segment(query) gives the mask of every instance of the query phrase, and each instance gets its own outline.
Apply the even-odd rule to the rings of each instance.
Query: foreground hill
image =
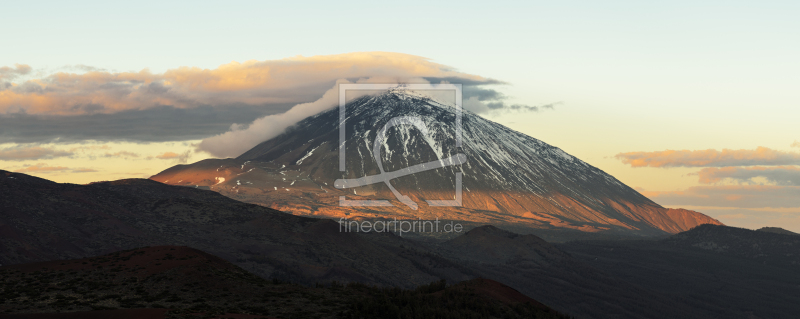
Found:
[[[271,318],[414,318],[421,314],[432,315],[438,318],[567,318],[540,303],[502,284],[486,279],[476,279],[449,286],[440,281],[409,290],[370,287],[363,285],[334,285],[309,287],[263,279],[217,257],[188,247],[172,246],[156,246],[122,251],[103,256],[73,260],[53,261],[0,267],[0,317],[33,318],[45,318],[50,315],[20,315],[27,313],[60,313],[59,318],[69,317],[72,312],[74,318],[122,318],[127,317],[162,318],[183,317],[190,315],[206,318],[263,318],[267,316]],[[2,313],[16,315],[3,317]]]
[[[724,226],[704,225],[662,240],[634,241],[585,241],[556,245],[579,260],[602,272],[660,293],[664,297],[681,301],[680,307],[691,310],[693,314],[707,314],[706,318],[794,318],[800,311],[800,236],[771,233]]]
[[[210,191],[167,185],[150,180],[136,179],[97,183],[86,185],[61,184],[22,174],[0,171],[0,208],[0,264],[4,265],[61,259],[83,258],[136,247],[162,245],[187,245],[219,256],[263,277],[312,284],[316,282],[349,281],[409,288],[443,278],[456,282],[472,278],[457,265],[425,252],[414,254],[409,251],[416,245],[390,233],[364,235],[340,231],[339,224],[331,220],[299,217],[256,205],[239,202]],[[371,237],[385,237],[379,241]]]
[[[800,234],[790,231],[784,229],[779,227],[763,227],[757,230],[759,231],[768,232],[780,234],[791,235],[800,235]]]
[[[149,308],[170,309],[189,309],[219,313],[247,313],[280,317],[303,308],[310,315],[343,311],[342,300],[337,295],[318,289],[307,289],[293,285],[279,285],[247,272],[222,259],[191,248],[178,246],[158,246],[122,251],[98,257],[24,264],[0,267],[2,290],[1,311],[15,313],[42,313],[64,311],[78,311]],[[334,300],[326,307],[319,303],[320,298]]]
[[[234,199],[259,204],[295,214],[335,218],[343,217],[459,220],[483,224],[512,225],[544,230],[556,229],[647,236],[681,232],[700,224],[721,224],[712,218],[694,211],[667,209],[653,202],[608,174],[555,147],[463,110],[463,146],[455,147],[456,111],[454,106],[417,94],[394,90],[375,96],[358,97],[347,105],[344,173],[340,171],[339,146],[339,109],[335,108],[305,119],[284,134],[263,142],[235,159],[208,159],[189,165],[177,165],[150,178],[167,184],[209,188]],[[370,176],[380,173],[379,163],[388,173],[428,162],[444,163],[462,153],[466,156],[464,164],[435,169],[393,179],[392,186],[419,205],[419,209],[413,210],[397,200],[386,184],[380,183],[348,189],[334,188],[336,179]],[[463,207],[430,207],[425,200],[454,200],[456,172],[463,173]],[[386,200],[395,205],[375,207],[339,207],[342,196],[356,200]],[[375,144],[381,129],[394,118],[404,118],[409,122],[386,129],[385,137]]]
[[[741,228],[711,225],[701,225],[689,231],[672,236],[664,242],[686,249],[706,250],[718,255],[739,257],[764,264],[788,266],[800,270],[800,235],[787,231],[782,232],[776,231],[764,231],[763,228],[755,231]]]
[[[586,241],[557,246],[532,235],[518,234],[493,226],[476,227],[445,242],[419,242],[389,233],[362,233],[342,232],[335,221],[295,216],[256,205],[239,202],[211,191],[162,184],[151,180],[126,180],[85,185],[59,184],[18,173],[0,172],[0,261],[4,266],[59,259],[77,259],[146,246],[175,245],[193,247],[213,254],[263,278],[300,283],[311,286],[318,282],[356,282],[382,286],[386,302],[399,304],[435,302],[421,297],[407,298],[408,294],[390,287],[413,288],[442,279],[454,283],[481,277],[501,283],[560,311],[583,318],[753,318],[782,318],[799,311],[800,281],[797,269],[797,236],[708,225],[661,240]],[[136,272],[136,266],[118,267],[120,260],[107,260],[97,265],[110,272],[101,279],[113,279],[114,273]],[[22,278],[26,285],[40,285],[42,279]],[[375,309],[368,302],[359,309]]]
[[[581,318],[705,318],[715,313],[693,307],[680,300],[665,295],[645,285],[627,281],[625,276],[611,274],[595,268],[590,264],[575,258],[568,252],[533,235],[520,235],[490,226],[485,226],[474,229],[459,237],[439,245],[438,250],[442,255],[464,264],[482,276],[504,282],[531,297]]]

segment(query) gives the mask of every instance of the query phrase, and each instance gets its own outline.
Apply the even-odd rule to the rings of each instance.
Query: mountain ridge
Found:
[[[522,224],[534,229],[572,229],[588,232],[616,231],[629,234],[650,236],[679,232],[704,223],[721,224],[719,221],[697,212],[664,208],[602,171],[555,147],[464,110],[462,115],[463,143],[461,149],[454,146],[455,109],[434,100],[390,90],[382,95],[357,97],[347,105],[345,153],[346,174],[339,172],[339,109],[332,109],[306,118],[279,136],[263,142],[234,159],[205,160],[186,166],[173,167],[151,177],[155,180],[175,185],[208,187],[229,197],[297,214],[329,218],[358,217],[369,219],[391,218],[464,220],[477,223]],[[348,189],[333,188],[336,179],[375,175],[379,173],[373,147],[378,132],[391,118],[414,117],[427,128],[429,134],[424,134],[411,125],[398,125],[390,128],[377,151],[387,172],[464,153],[468,161],[456,167],[450,166],[393,179],[391,183],[400,192],[420,204],[420,210],[409,210],[401,204],[383,183]],[[453,199],[455,188],[455,172],[463,172],[463,207],[430,207],[424,201],[430,199]],[[395,206],[359,208],[338,206],[341,195],[353,200],[376,199],[388,200]]]

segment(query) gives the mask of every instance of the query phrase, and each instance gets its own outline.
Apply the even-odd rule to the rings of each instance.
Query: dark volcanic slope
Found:
[[[168,184],[210,186],[213,190],[243,201],[257,203],[298,214],[340,218],[346,213],[367,218],[446,219],[482,223],[523,225],[536,229],[571,229],[589,232],[610,231],[633,235],[661,235],[683,231],[704,223],[720,224],[717,220],[696,212],[664,208],[648,199],[610,175],[553,146],[490,121],[468,111],[463,112],[463,152],[467,161],[462,165],[437,169],[394,179],[391,183],[403,194],[409,196],[421,206],[414,211],[398,202],[384,183],[343,190],[334,188],[334,181],[341,178],[356,178],[380,173],[375,156],[374,142],[380,130],[393,118],[403,117],[428,129],[427,133],[412,125],[398,125],[388,130],[379,148],[385,171],[389,172],[460,154],[455,145],[455,108],[426,97],[398,91],[390,91],[383,94],[355,99],[347,105],[345,174],[339,171],[339,110],[335,108],[305,119],[283,134],[260,144],[235,159],[211,160],[170,168],[150,178]],[[453,199],[456,172],[463,172],[463,207],[451,208],[427,206],[425,199]],[[397,206],[361,208],[338,207],[340,195],[352,199],[388,199]]]
[[[57,318],[232,318],[349,318],[416,318],[420,316],[442,318],[567,318],[562,315],[513,289],[492,280],[476,279],[446,287],[443,281],[421,286],[414,290],[369,287],[362,285],[338,285],[307,287],[263,279],[219,258],[191,248],[175,246],[159,246],[122,251],[99,257],[35,263],[0,267],[0,318],[54,318],[57,312],[62,312]]]
[[[758,231],[774,233],[780,234],[791,235],[800,235],[800,234],[790,231],[784,229],[779,227],[764,227],[759,229],[758,230]]]
[[[162,184],[151,180],[125,180],[84,185],[60,184],[22,174],[0,171],[0,246],[0,265],[59,259],[79,258],[143,246],[166,245],[184,245],[210,252],[259,275],[312,284],[318,281],[354,281],[410,287],[444,278],[454,282],[470,279],[458,267],[438,257],[422,253],[413,253],[407,248],[395,248],[407,241],[390,234],[363,235],[340,232],[338,223],[331,220],[298,217],[259,206],[236,201],[214,192]],[[378,243],[389,243],[393,245],[385,247]],[[373,241],[370,236],[382,238]],[[415,246],[406,242],[405,247]]]
[[[703,318],[714,313],[700,311],[680,301],[638,284],[625,281],[623,276],[616,276],[594,268],[587,263],[574,258],[568,253],[532,235],[519,235],[489,226],[476,228],[459,237],[442,244],[440,248],[441,253],[449,258],[461,261],[482,276],[501,281],[535,299],[581,318]]]
[[[701,225],[689,231],[671,236],[666,242],[683,249],[706,250],[719,255],[739,257],[752,260],[764,264],[788,266],[800,270],[800,236],[790,232],[784,233],[777,233],[773,231],[753,230],[734,227],[711,225]]]
[[[477,277],[490,278],[557,309],[585,318],[748,318],[752,314],[759,318],[781,318],[799,312],[798,236],[705,225],[661,241],[579,242],[557,247],[531,235],[519,235],[490,226],[479,227],[447,242],[428,246],[389,234],[342,233],[335,221],[294,216],[255,205],[238,202],[211,191],[167,185],[148,180],[126,180],[85,185],[60,184],[25,175],[1,171],[0,178],[0,261],[3,265],[58,259],[74,259],[144,246],[167,245],[190,246],[214,254],[264,278],[278,278],[309,284],[334,280],[411,287],[444,278],[453,283]],[[136,257],[120,254],[100,263],[86,261],[88,265],[103,266],[103,279],[114,280],[116,272],[135,275],[146,271]],[[430,292],[430,297],[413,296],[390,289],[382,290],[379,304],[417,305],[454,301],[445,293]],[[382,310],[367,300],[360,309],[367,315]],[[25,277],[25,284],[40,287],[53,281]],[[223,266],[209,256],[191,260],[208,260],[213,270]],[[121,261],[136,263],[120,267]],[[22,297],[18,296],[2,296],[8,300]],[[475,299],[460,304],[475,305]],[[137,306],[139,301],[125,301]],[[61,272],[68,276],[73,270]]]
[[[250,273],[222,259],[188,247],[172,246],[157,246],[118,252],[103,256],[73,260],[53,261],[0,267],[0,283],[2,290],[0,301],[0,312],[13,313],[44,313],[62,311],[84,311],[108,309],[164,308],[171,309],[192,309],[220,314],[229,313],[241,313],[282,317],[297,313],[300,308],[308,316],[345,311],[345,299],[330,291],[274,283]],[[321,305],[320,300],[329,300],[328,305]]]
[[[800,311],[800,237],[724,226],[703,225],[691,230],[657,241],[591,241],[563,244],[558,246],[594,268],[620,279],[646,287],[667,297],[681,302],[680,308],[690,310],[694,318],[713,318],[795,318]]]

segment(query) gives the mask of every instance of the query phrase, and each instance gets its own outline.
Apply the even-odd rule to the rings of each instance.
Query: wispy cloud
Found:
[[[652,191],[644,193],[647,197],[662,205],[669,206],[697,206],[720,207],[763,208],[800,207],[800,186],[756,185],[723,185],[721,186],[701,186],[691,187],[682,191],[670,191],[662,192]]]
[[[502,100],[494,99],[495,97],[491,95],[487,95],[485,100],[478,96],[464,97],[463,104],[464,109],[466,109],[476,113],[485,113],[510,112],[514,111],[519,112],[538,112],[544,110],[553,110],[556,106],[564,104],[562,101],[535,106],[519,104],[509,104]],[[500,98],[505,98],[502,94]]]
[[[124,158],[133,157],[135,158],[140,156],[139,154],[131,152],[125,151],[118,151],[120,152],[110,153],[105,153],[104,157],[120,157]]]
[[[705,168],[696,173],[699,177],[699,182],[705,184],[717,183],[722,181],[728,179],[741,183],[755,183],[754,179],[761,177],[765,179],[769,183],[779,185],[789,185],[800,186],[800,167],[794,166],[780,166],[776,167],[735,167],[713,168]]]
[[[71,171],[74,173],[81,173],[94,172],[98,172],[98,170],[87,168],[81,168],[79,169],[75,169]]]
[[[191,151],[186,150],[188,151],[186,151],[182,153],[168,152],[155,156],[155,158],[160,159],[164,159],[166,160],[173,159],[177,160],[178,163],[187,163],[189,156],[190,158]]]
[[[754,150],[736,150],[724,149],[720,151],[711,149],[707,150],[671,150],[651,152],[631,152],[616,154],[616,158],[633,167],[718,167],[741,166],[768,165],[800,165],[800,153],[788,152],[774,150],[764,147],[759,147]]]
[[[97,172],[99,171],[91,168],[72,168],[61,166],[53,166],[43,163],[38,163],[31,165],[23,165],[23,168],[16,170],[15,172],[32,174],[49,173],[69,172],[74,173],[78,173]]]
[[[44,163],[37,163],[39,164],[29,165],[21,169],[15,171],[17,172],[24,173],[38,173],[59,172],[67,171],[71,170],[67,167],[59,166],[50,166]]]
[[[794,141],[791,145],[791,147],[799,147],[800,149],[800,141]]]
[[[112,148],[108,145],[89,145],[87,146],[81,146],[70,148],[69,152],[90,152],[96,150],[108,150]]]
[[[16,146],[14,147],[0,149],[0,160],[15,161],[50,159],[60,157],[72,156],[74,151],[65,151],[52,148],[37,146]]]
[[[502,102],[496,102],[488,103],[487,106],[490,110],[496,110],[519,111],[538,112],[542,110],[548,109],[552,110],[556,107],[554,106],[563,104],[563,102],[556,102],[537,106],[533,106],[518,104],[507,104],[501,101]]]
[[[19,76],[29,74],[32,70],[31,66],[24,64],[15,64],[14,67],[10,67],[6,66],[0,67],[0,81],[5,80],[13,80]],[[6,85],[2,82],[0,82],[0,89],[3,89],[5,87],[10,87],[10,82]]]
[[[228,132],[204,139],[197,147],[197,151],[203,151],[218,157],[234,157],[240,155],[254,146],[279,134],[302,119],[338,105],[338,88],[335,84],[319,99],[313,102],[300,104],[283,113],[259,118],[244,128],[240,125],[233,124]],[[336,83],[351,83],[346,80],[341,80]]]

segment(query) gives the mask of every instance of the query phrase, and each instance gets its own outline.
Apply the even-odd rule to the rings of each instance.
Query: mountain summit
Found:
[[[235,159],[210,159],[187,165],[177,165],[150,178],[168,184],[210,188],[229,197],[303,215],[336,218],[440,219],[521,226],[537,229],[568,229],[590,232],[612,231],[626,234],[651,235],[680,232],[701,224],[721,224],[716,220],[697,212],[664,208],[648,199],[612,176],[551,145],[493,122],[466,110],[461,110],[461,147],[457,146],[458,112],[456,106],[416,93],[394,89],[381,94],[361,96],[347,103],[345,117],[344,172],[340,171],[339,136],[340,109],[335,108],[304,119],[281,135],[261,143]],[[340,206],[341,200],[384,200],[385,205],[365,207]],[[360,183],[358,187],[342,188],[342,180],[374,179],[391,174],[389,182]],[[457,200],[459,178],[461,182],[461,207],[437,207],[437,202]]]

